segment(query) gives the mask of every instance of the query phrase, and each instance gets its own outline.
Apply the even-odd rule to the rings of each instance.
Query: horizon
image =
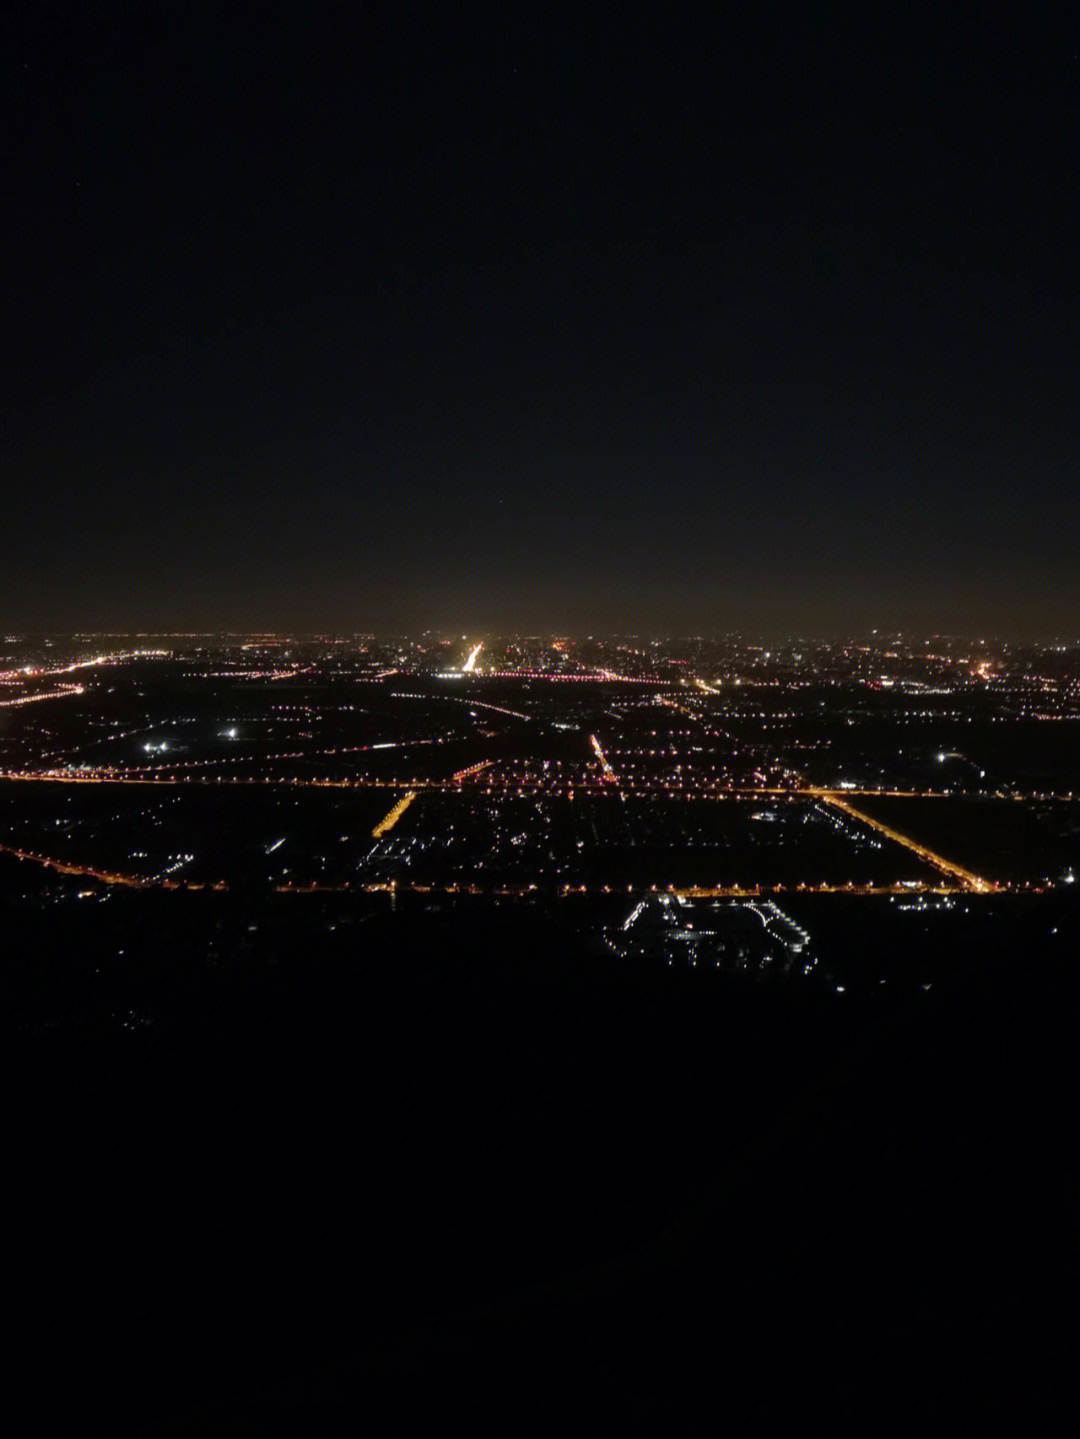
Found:
[[[751,648],[796,646],[871,645],[898,642],[923,645],[938,641],[961,644],[1069,650],[1080,645],[1080,634],[1004,632],[984,628],[960,629],[926,629],[889,627],[761,632],[746,630],[663,631],[655,628],[573,630],[565,628],[458,627],[436,626],[415,627],[233,628],[84,628],[72,629],[0,625],[0,636],[5,642],[125,640],[138,639],[274,641],[339,644],[361,641],[430,640],[443,644],[509,639],[522,640],[561,641],[575,645],[597,641],[632,640],[655,645],[694,642],[719,645],[728,644]]]

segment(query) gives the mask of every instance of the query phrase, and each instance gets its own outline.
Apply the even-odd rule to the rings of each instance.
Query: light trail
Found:
[[[911,851],[921,859],[947,876],[958,881],[964,889],[980,893],[991,893],[997,886],[939,855],[880,821],[855,808],[845,800],[834,794],[823,793],[820,797],[823,801],[856,821],[864,824]]]
[[[401,816],[417,796],[415,791],[409,791],[398,801],[380,823],[376,825],[372,832],[372,838],[379,839],[394,827]]]
[[[472,673],[474,672],[477,659],[483,647],[481,643],[477,643],[470,652],[462,667],[462,673]]]

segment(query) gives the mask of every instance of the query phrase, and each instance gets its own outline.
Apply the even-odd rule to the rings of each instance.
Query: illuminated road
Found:
[[[66,684],[47,692],[24,695],[10,699],[0,699],[0,708],[12,708],[24,706],[33,703],[82,694],[86,691],[81,684]]]
[[[463,665],[462,670],[463,673],[470,673],[474,672],[477,659],[483,647],[481,643],[477,643],[470,652]]]
[[[67,876],[90,878],[109,885],[119,885],[127,887],[144,888],[151,887],[152,882],[133,875],[101,870],[86,866],[75,865],[33,852],[0,844],[0,853],[13,857],[19,860],[32,862]]]
[[[47,666],[32,666],[0,672],[0,682],[19,681],[29,677],[53,676],[72,673],[80,670],[121,663],[136,659],[155,658],[169,658],[172,652],[161,650],[138,650],[101,654],[61,665]]]
[[[372,837],[377,839],[392,830],[401,816],[417,796],[415,791],[409,791],[398,801],[383,819],[375,827],[372,832]]]
[[[605,779],[612,783],[616,782],[617,777],[604,752],[597,736],[594,734],[589,736],[591,745],[599,760]]]
[[[488,670],[488,676],[492,678],[516,680],[540,680],[555,683],[585,683],[608,684],[612,683],[670,688],[672,681],[647,677],[622,675],[609,671],[566,674],[542,670],[512,669],[510,670]]]
[[[485,760],[456,772],[451,778],[451,783],[456,785],[473,776],[480,773],[490,767],[494,762],[490,760]]]
[[[400,789],[405,782],[412,788],[453,789],[457,778],[440,780],[360,777],[343,779],[272,775],[243,777],[189,772],[178,775],[178,765],[145,766],[133,769],[71,770],[0,770],[0,781],[63,784],[166,785],[173,787],[179,784],[292,786],[317,788]],[[1080,799],[1076,793],[1034,792],[1027,794],[967,794],[950,790],[912,790],[881,788],[845,788],[733,785],[720,781],[678,784],[636,782],[632,779],[621,781],[643,798],[668,798],[673,800],[780,799],[791,801],[814,799],[845,801],[853,797],[950,799],[982,803],[996,800],[1070,803]],[[585,775],[563,781],[561,786],[516,777],[489,781],[486,792],[556,797],[570,790],[612,793],[607,780],[594,779],[591,784]],[[328,754],[435,744],[431,739],[323,751]],[[311,751],[266,757],[266,761],[311,757]],[[864,815],[853,816],[869,824],[877,824]],[[911,845],[905,837],[898,842]],[[218,761],[196,762],[215,765]]]

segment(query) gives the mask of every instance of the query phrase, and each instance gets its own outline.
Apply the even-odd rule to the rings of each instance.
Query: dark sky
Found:
[[[1080,27],[1071,5],[873,7],[653,6],[650,20],[599,7],[363,4],[346,24],[332,5],[71,4],[25,3],[5,22],[3,536],[0,624],[12,628],[500,628],[778,633],[895,626],[1074,638],[1080,633],[1079,238],[1073,211],[1080,156]]]

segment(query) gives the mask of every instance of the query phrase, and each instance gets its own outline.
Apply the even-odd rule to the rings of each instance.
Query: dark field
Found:
[[[1080,875],[1080,802],[1050,801],[1041,804],[989,798],[953,798],[913,799],[859,795],[857,808],[988,879],[1014,885],[1058,883],[1069,873]]]
[[[1054,1099],[1070,1081],[1062,1026],[1073,995],[1076,916],[1009,912],[960,946],[925,935],[913,963],[936,976],[933,987],[775,988],[716,973],[618,962],[534,910],[370,915],[356,898],[282,897],[255,907],[231,894],[113,894],[102,904],[5,909],[6,1155],[15,1184],[7,1299],[15,1318],[7,1415],[20,1432],[355,1432],[358,1415],[373,1432],[811,1432],[1036,1431],[1067,1406],[1072,1364],[1050,1300],[1066,1285],[1056,1238],[1070,1213]],[[830,940],[874,964],[887,915],[853,899]],[[1040,1065],[1017,1062],[1038,1035]]]

